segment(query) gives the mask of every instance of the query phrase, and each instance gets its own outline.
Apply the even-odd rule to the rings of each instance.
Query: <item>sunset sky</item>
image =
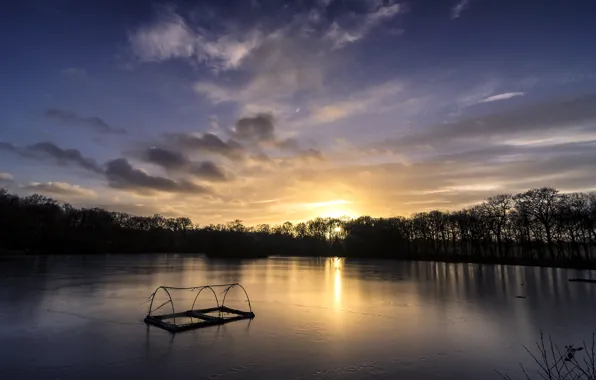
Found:
[[[40,193],[80,207],[99,207],[142,215],[189,216],[197,224],[220,223],[239,218],[249,225],[309,219],[317,216],[402,215],[433,209],[455,209],[471,205],[490,195],[550,185],[565,191],[596,191],[596,2],[592,0],[548,1],[514,0],[311,0],[307,1],[237,0],[159,2],[137,1],[14,0],[0,5],[1,58],[0,64],[0,186],[21,195]]]

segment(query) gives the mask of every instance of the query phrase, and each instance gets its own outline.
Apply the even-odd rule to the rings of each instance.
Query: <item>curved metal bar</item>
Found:
[[[249,304],[249,310],[252,314],[252,309],[250,300],[247,292],[243,286],[241,284],[237,283],[236,286],[239,286],[244,292],[246,296],[248,304]]]
[[[170,300],[170,302],[172,310],[172,314],[176,314],[175,313],[174,303],[170,293],[166,287],[162,286],[161,286],[156,289],[152,295],[152,297],[147,316],[150,316],[152,312],[152,306],[156,295],[159,290],[162,289],[166,292]],[[174,324],[175,322],[175,316],[174,318]]]
[[[221,293],[224,294],[223,300],[222,301],[222,305],[220,306],[224,307],[225,306],[225,302],[227,295],[229,291],[234,285],[235,284],[231,284]]]
[[[190,310],[194,310],[194,307],[197,299],[201,292],[207,288],[212,291],[213,294],[215,298],[217,307],[219,308],[219,303],[218,298],[215,292],[211,287],[212,286],[203,286],[196,295]]]
[[[244,287],[238,283],[233,283],[235,284],[230,284],[228,288],[224,291],[224,296],[221,307],[222,306],[223,308],[225,305],[225,300],[229,291],[236,286],[240,287],[244,292],[246,296],[249,307],[250,312],[252,312],[252,309],[250,300],[248,295]]]
[[[209,285],[190,287],[178,287],[164,286],[160,286],[160,288],[175,290],[193,290],[205,287],[212,287],[210,288],[219,287],[228,287],[234,285],[240,285],[237,283],[232,283],[228,284],[221,284]]]

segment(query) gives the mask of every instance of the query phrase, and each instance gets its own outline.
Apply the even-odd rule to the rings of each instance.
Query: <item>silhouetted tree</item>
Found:
[[[382,257],[404,259],[514,263],[596,267],[594,255],[596,239],[596,194],[575,193],[561,194],[555,189],[546,187],[530,190],[516,195],[504,194],[496,195],[473,207],[452,212],[434,211],[415,214],[411,217],[376,218],[364,216],[355,219],[343,218],[319,218],[295,224],[288,222],[273,226],[266,224],[249,227],[237,219],[226,224],[209,225],[202,227],[193,224],[189,218],[168,218],[158,214],[146,217],[135,216],[120,212],[110,212],[97,208],[75,208],[68,204],[59,204],[53,199],[37,194],[21,198],[0,188],[0,250],[47,253],[72,253],[197,252],[222,257],[231,256],[250,257],[272,255],[293,255],[314,256],[337,255],[356,257]]]

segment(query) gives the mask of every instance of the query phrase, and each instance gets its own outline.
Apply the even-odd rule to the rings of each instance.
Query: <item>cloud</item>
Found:
[[[403,7],[399,3],[394,4],[380,5],[375,3],[373,9],[363,16],[358,15],[354,13],[350,15],[348,20],[353,26],[349,27],[345,26],[343,27],[337,22],[333,22],[325,34],[324,38],[332,42],[333,48],[338,49],[342,48],[349,44],[353,43],[362,39],[374,28],[381,23],[394,17],[402,11]]]
[[[63,182],[48,182],[42,183],[36,182],[32,182],[25,186],[26,189],[32,192],[47,194],[60,197],[77,198],[95,198],[98,194],[93,190]]]
[[[195,53],[195,34],[187,25],[183,18],[172,11],[165,11],[160,14],[160,19],[151,25],[140,28],[135,32],[129,35],[129,40],[135,53],[143,60],[150,61],[158,61],[173,58],[185,57],[187,58],[192,57]]]
[[[208,10],[202,9],[197,12],[210,14],[212,20],[222,19],[213,26],[201,25],[196,16],[184,17],[172,7],[163,7],[158,11],[156,19],[149,24],[141,26],[129,34],[129,42],[134,53],[141,61],[155,62],[180,58],[204,63],[216,71],[240,68],[254,53],[265,45],[277,41],[294,41],[304,38],[327,41],[335,50],[362,39],[381,23],[392,18],[403,11],[404,7],[400,4],[393,1],[374,1],[356,2],[344,11],[340,6],[336,12],[327,12],[331,2],[321,2],[314,4],[307,10],[298,6],[290,19],[281,19],[278,12],[259,12],[258,21],[251,26],[244,25],[247,20],[235,20],[227,13],[225,19],[212,9]]]
[[[61,71],[62,75],[70,77],[74,77],[83,78],[87,77],[88,75],[85,69],[76,67],[70,67],[72,68],[67,68]]]
[[[239,99],[238,92],[230,88],[225,87],[214,83],[204,82],[197,82],[193,87],[195,92],[202,95],[206,96],[210,101],[216,104],[224,102],[235,101]]]
[[[206,152],[224,156],[231,159],[240,159],[245,155],[245,150],[243,146],[237,142],[233,140],[224,141],[216,135],[211,133],[205,133],[201,135],[197,135],[185,133],[168,133],[164,135],[165,140],[179,149],[182,149],[188,153],[195,153]]]
[[[484,103],[496,101],[509,99],[511,98],[525,95],[525,93],[523,92],[511,92],[507,93],[504,93],[496,95],[490,96],[478,102],[480,103]]]
[[[63,149],[52,143],[48,142],[42,142],[30,146],[26,148],[28,151],[40,154],[54,158],[59,164],[75,164],[87,170],[98,173],[103,172],[95,160],[83,156],[80,151],[73,149]]]
[[[572,97],[572,98],[554,99],[535,104],[523,106],[497,113],[442,124],[414,132],[399,139],[389,140],[384,144],[398,150],[409,150],[422,146],[441,147],[445,148],[451,144],[466,141],[477,140],[485,144],[492,142],[498,142],[539,132],[556,131],[565,131],[570,134],[593,129],[596,122],[596,94]]]
[[[325,38],[332,41],[335,48],[341,48],[349,44],[357,41],[363,37],[358,31],[348,31],[341,28],[337,23],[333,23],[327,32]]]
[[[269,36],[259,48],[254,51],[243,67],[247,80],[230,84],[225,82],[216,82],[205,80],[198,81],[194,86],[195,92],[205,97],[215,104],[226,102],[236,102],[243,105],[242,113],[261,112],[268,112],[293,111],[297,108],[284,104],[295,94],[300,91],[311,92],[320,92],[324,90],[324,81],[327,72],[333,64],[333,58],[329,56],[320,40],[306,38],[302,39],[288,37],[283,33],[291,33],[286,31],[278,35]]]
[[[315,122],[320,123],[327,123],[342,119],[352,115],[359,112],[364,108],[364,104],[357,101],[352,101],[348,100],[333,103],[317,107],[313,111],[313,118]]]
[[[168,178],[157,176],[153,176],[141,170],[134,168],[124,157],[107,162],[105,174],[109,182],[109,186],[113,188],[130,190],[141,193],[156,191],[161,192],[187,193],[196,194],[203,194],[209,192],[206,188],[185,180],[175,181]]]
[[[161,148],[153,147],[145,151],[145,158],[147,162],[153,163],[163,167],[167,169],[175,169],[179,168],[188,164],[188,159],[183,155],[181,153],[175,152]]]
[[[60,165],[74,165],[95,173],[103,173],[102,169],[95,160],[83,156],[80,151],[73,149],[63,149],[50,142],[42,142],[24,147],[17,147],[10,143],[0,142],[0,150],[2,150],[16,154],[22,157],[35,159],[43,161],[50,158]]]
[[[466,10],[469,6],[472,1],[473,0],[459,0],[451,9],[451,19],[456,19],[460,17],[464,10]]]
[[[397,82],[388,82],[383,84],[374,86],[359,92],[354,93],[348,98],[317,105],[312,108],[310,122],[317,123],[327,123],[346,118],[353,115],[370,112],[378,112],[383,109],[388,109],[399,106],[400,101],[396,101],[395,96],[401,92],[404,86]]]
[[[242,141],[270,141],[274,139],[274,131],[273,116],[270,114],[259,114],[253,117],[245,117],[238,120],[233,131],[233,136]]]
[[[214,181],[224,181],[228,179],[228,176],[214,163],[210,161],[204,161],[202,162],[193,164],[188,167],[190,173],[195,175],[200,178],[207,179]]]
[[[178,14],[171,9],[163,9],[154,23],[140,28],[129,35],[129,41],[135,54],[143,61],[161,61],[176,58],[192,58],[199,62],[203,62],[217,70],[227,70],[237,68],[255,48],[260,45],[262,37],[258,30],[240,34],[228,34],[217,37],[213,36],[204,29],[200,28],[193,28]]]
[[[322,3],[312,4],[305,11],[304,7],[297,7],[289,19],[280,16],[273,17],[268,14],[259,14],[258,22],[247,26],[244,21],[226,19],[226,24],[236,25],[232,32],[223,31],[220,38],[227,38],[239,34],[259,36],[242,57],[234,67],[242,71],[242,77],[227,77],[225,81],[218,77],[216,81],[204,78],[195,83],[194,90],[214,103],[235,102],[241,105],[240,114],[272,112],[279,118],[291,115],[297,107],[289,104],[297,93],[322,93],[327,90],[326,83],[327,73],[336,67],[340,67],[344,62],[337,51],[348,44],[361,40],[371,33],[373,29],[383,22],[403,12],[404,6],[392,1],[374,1],[350,2],[336,7],[333,3]],[[183,51],[174,55],[194,59],[195,47],[188,49],[175,49]],[[180,45],[173,43],[164,45],[175,47]],[[185,21],[185,30],[192,29]],[[178,15],[176,24],[183,22]],[[175,37],[186,41],[187,37]],[[335,6],[332,11],[326,8]],[[193,29],[200,30],[198,25]]]
[[[98,133],[107,134],[126,134],[127,130],[120,128],[116,128],[108,124],[102,119],[98,117],[83,117],[71,111],[53,108],[45,111],[44,115],[48,118],[55,120],[66,126],[81,126],[86,127]]]
[[[14,178],[12,174],[5,172],[0,172],[0,182],[12,182]]]
[[[203,179],[215,181],[223,181],[228,179],[225,173],[217,165],[210,161],[196,162],[191,161],[187,157],[180,153],[171,151],[167,149],[155,147],[153,147],[146,150],[143,158],[148,162],[162,167],[174,173],[178,173],[189,174]]]

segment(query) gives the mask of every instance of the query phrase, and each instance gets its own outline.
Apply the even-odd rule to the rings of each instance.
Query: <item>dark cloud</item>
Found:
[[[153,147],[154,148],[147,149],[144,155],[144,159],[148,162],[155,164],[173,172],[188,174],[212,181],[223,181],[228,179],[224,172],[217,165],[210,161],[196,162],[191,161],[187,157],[180,153],[163,148]]]
[[[596,94],[554,100],[517,108],[499,113],[434,126],[422,131],[415,132],[400,139],[388,141],[385,146],[404,149],[414,146],[429,145],[433,146],[455,141],[470,139],[500,139],[531,132],[557,130],[561,130],[573,127],[588,130],[596,130]]]
[[[240,159],[245,155],[245,150],[243,146],[234,140],[224,141],[217,136],[211,133],[206,133],[201,136],[196,136],[191,134],[181,133],[169,133],[164,136],[166,140],[177,147],[190,153],[197,152],[207,152],[221,155],[231,159]]]
[[[136,190],[140,192],[151,190],[165,191],[170,192],[203,193],[207,192],[207,188],[195,184],[187,180],[178,181],[163,177],[150,175],[138,169],[133,168],[131,164],[125,159],[121,158],[109,161],[105,166],[105,170],[92,159],[85,157],[77,149],[63,149],[50,142],[43,142],[24,147],[18,147],[6,142],[0,142],[0,149],[24,157],[42,161],[50,158],[60,165],[75,165],[89,171],[105,176],[110,186],[116,188]],[[183,155],[163,149],[149,149],[144,157],[146,161],[159,165],[170,171],[213,181],[224,181],[230,179],[223,171],[213,163],[209,161],[195,162],[190,161]],[[64,184],[60,183],[50,183],[53,189],[59,191],[56,187]],[[67,190],[79,191],[82,189],[74,187],[67,189],[65,185],[61,187]],[[38,189],[47,184],[37,184]],[[44,188],[49,192],[50,188]]]
[[[83,156],[79,150],[73,149],[63,149],[52,143],[48,142],[41,142],[27,147],[26,149],[32,152],[51,157],[57,161],[60,165],[69,164],[75,164],[87,170],[98,173],[102,173],[102,170],[95,160]]]
[[[27,158],[31,158],[39,160],[45,160],[50,157],[60,165],[75,165],[92,172],[97,173],[102,173],[103,171],[96,161],[90,158],[84,157],[81,152],[75,149],[63,149],[50,142],[41,142],[25,147],[17,147],[10,143],[0,142],[0,150],[7,151]]]
[[[180,153],[161,148],[151,148],[146,150],[145,157],[146,161],[150,162],[163,167],[167,169],[178,169],[185,166],[189,163],[188,159]]]
[[[162,177],[150,175],[138,169],[133,168],[131,164],[124,158],[120,158],[108,162],[106,165],[106,177],[111,187],[119,189],[125,189],[143,193],[149,191],[177,192],[203,194],[209,191],[206,188],[185,180],[177,181]]]
[[[272,148],[287,152],[292,152],[299,155],[303,152],[298,141],[293,138],[278,139],[276,135],[274,117],[270,114],[259,114],[253,117],[244,117],[239,119],[236,123],[234,129],[230,131],[231,135],[235,138],[248,144],[255,143],[257,148]]]
[[[274,126],[272,114],[259,114],[253,117],[245,117],[240,119],[236,122],[234,131],[233,132],[233,136],[238,139],[244,141],[256,141],[261,142],[274,140]]]
[[[224,181],[228,179],[228,176],[216,165],[212,162],[208,161],[206,161],[199,163],[195,164],[190,167],[190,172],[195,175],[201,178],[208,179],[214,181]]]
[[[44,114],[46,117],[57,121],[66,126],[81,126],[89,128],[98,133],[107,134],[127,134],[126,130],[122,128],[117,128],[110,125],[102,119],[98,117],[83,117],[72,111],[59,109],[47,109]]]

